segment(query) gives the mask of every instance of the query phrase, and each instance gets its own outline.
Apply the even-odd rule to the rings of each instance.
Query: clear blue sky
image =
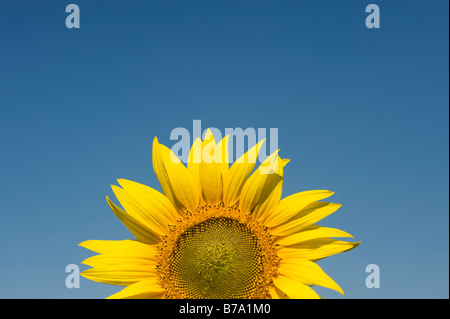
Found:
[[[154,136],[171,147],[169,134],[176,126],[191,129],[193,119],[200,119],[204,128],[279,128],[280,156],[292,159],[285,171],[284,195],[311,189],[331,189],[337,193],[331,198],[344,206],[320,224],[345,230],[364,242],[355,250],[318,262],[344,289],[347,298],[449,298],[449,212],[448,184],[449,146],[448,1],[264,1],[95,1],[79,0],[81,29],[67,29],[65,8],[71,1],[3,1],[0,7],[0,165],[1,172],[0,273],[0,298],[103,298],[120,288],[91,282],[82,277],[80,289],[66,289],[65,266],[79,263],[92,253],[76,245],[87,239],[126,239],[132,236],[109,209],[105,200],[117,178],[131,179],[160,189],[151,166],[151,147]],[[365,6],[372,2],[381,8],[381,29],[365,28]],[[381,288],[368,290],[365,285],[365,266],[374,263],[380,266]],[[318,291],[326,298],[340,298],[340,294],[324,289]]]

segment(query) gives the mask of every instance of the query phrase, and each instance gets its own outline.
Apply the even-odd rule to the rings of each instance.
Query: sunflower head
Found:
[[[256,298],[260,299],[268,297],[267,287],[270,282],[279,260],[276,254],[274,240],[260,222],[252,220],[251,215],[242,213],[236,206],[228,207],[222,203],[210,205],[201,205],[194,213],[190,213],[180,219],[172,229],[168,236],[163,239],[160,245],[157,268],[161,279],[167,289],[166,298],[212,298],[216,299],[225,298],[241,299]]]
[[[284,166],[290,161],[279,157],[278,151],[273,153],[255,170],[256,159],[263,142],[257,144],[230,166],[228,162],[228,136],[217,143],[209,130],[203,140],[197,139],[192,146],[187,167],[172,152],[155,138],[153,145],[153,167],[162,189],[162,193],[145,185],[122,179],[118,180],[120,187],[111,186],[123,209],[106,199],[112,210],[136,238],[132,240],[114,241],[88,240],[80,245],[100,254],[87,259],[83,262],[92,267],[81,274],[87,278],[104,283],[127,286],[110,298],[168,298],[213,299],[312,298],[319,298],[312,285],[327,287],[343,293],[342,289],[316,264],[317,260],[352,249],[360,244],[334,239],[353,236],[341,230],[315,225],[323,218],[336,211],[341,205],[321,201],[334,193],[324,190],[304,191],[281,199]]]

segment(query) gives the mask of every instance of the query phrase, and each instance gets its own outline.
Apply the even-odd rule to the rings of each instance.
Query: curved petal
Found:
[[[150,210],[153,208],[143,205],[141,201],[136,200],[136,196],[132,192],[128,192],[121,188],[114,185],[111,185],[112,189],[117,198],[127,213],[134,218],[147,226],[151,231],[151,232],[160,237],[165,235],[169,231],[168,224],[169,223],[173,224],[173,222],[168,222],[166,218],[158,217]]]
[[[156,175],[161,184],[164,193],[179,211],[194,211],[198,206],[200,198],[200,188],[199,184],[183,164],[170,149],[163,145],[158,143],[156,137],[153,144],[153,164]]]
[[[156,266],[156,261],[147,258],[133,257],[129,256],[125,256],[119,253],[113,253],[109,254],[102,254],[93,256],[86,259],[81,263],[93,267],[98,267],[118,265],[142,265],[150,268]]]
[[[276,151],[264,161],[261,165],[250,177],[243,186],[239,203],[239,207],[242,211],[252,213],[255,219],[260,218],[265,213],[275,208],[277,205],[281,196],[281,192],[283,176],[283,167],[281,164],[281,160],[277,155],[278,151]]]
[[[78,244],[80,246],[100,254],[119,254],[125,257],[146,258],[156,261],[156,255],[157,251],[155,245],[149,245],[136,240],[88,240]]]
[[[115,285],[129,285],[138,281],[143,280],[156,275],[156,271],[155,267],[149,267],[148,265],[136,264],[117,264],[113,265],[104,265],[88,269],[80,273],[83,277],[97,282]]]
[[[352,242],[342,241],[334,239],[328,238],[321,238],[319,239],[311,240],[299,243],[288,247],[284,247],[280,248],[277,252],[278,257],[282,259],[295,258],[300,258],[307,259],[312,261],[316,261],[330,256],[350,250],[358,246],[362,242]]]
[[[229,167],[229,143],[230,135],[226,135],[222,140],[217,143],[217,147],[218,151],[217,155],[216,160],[217,161],[221,163],[222,177],[222,181],[224,185],[224,181],[228,175]]]
[[[160,183],[164,195],[168,197],[171,202],[173,203],[176,208],[179,208],[176,200],[173,194],[173,192],[168,175],[165,169],[161,154],[160,147],[157,137],[155,137],[153,141],[152,154],[152,163],[155,174]]]
[[[284,224],[271,228],[271,234],[278,236],[285,236],[293,234],[301,231],[305,228],[313,224],[331,214],[340,208],[343,205],[339,204],[322,202],[317,202],[307,206],[294,217],[291,221]]]
[[[157,281],[156,277],[154,277],[137,282],[125,288],[117,293],[110,296],[106,299],[154,299],[161,298],[165,292],[165,291]]]
[[[275,286],[285,293],[288,296],[293,299],[320,299],[316,292],[308,286],[302,283],[284,276],[280,275],[273,279]]]
[[[223,192],[223,199],[225,203],[230,206],[235,204],[239,200],[240,194],[245,183],[253,171],[257,160],[257,157],[262,145],[265,141],[265,139],[260,141],[255,145],[248,151],[233,163],[226,176],[224,179]]]
[[[187,166],[188,171],[190,172],[194,179],[196,179],[198,184],[200,185],[200,178],[199,180],[200,175],[199,170],[200,164],[202,161],[202,141],[200,138],[196,138],[190,150]]]
[[[173,223],[181,217],[181,216],[167,197],[158,191],[148,186],[132,181],[124,179],[118,179],[119,184],[121,185],[123,189],[133,196],[135,200],[141,203],[145,207],[151,211],[152,215],[159,219],[162,219],[165,224],[169,223]]]
[[[280,201],[282,194],[282,188],[283,184],[282,179],[272,191],[271,194],[267,200],[263,202],[259,209],[258,213],[255,214],[255,218],[257,218],[264,223],[266,219],[275,209],[278,205]],[[282,159],[278,158],[279,164],[276,174],[282,178],[284,174],[284,168],[290,160],[288,159]]]
[[[156,234],[155,234],[153,229],[149,228],[147,224],[144,223],[135,217],[129,214],[112,203],[108,197],[106,197],[108,203],[113,212],[139,241],[149,244],[157,244],[162,239]]]
[[[335,193],[327,190],[313,190],[311,191],[306,191],[297,193],[289,196],[281,200],[275,210],[270,214],[266,220],[265,225],[268,227],[274,227],[279,225],[287,221],[293,217],[297,214],[303,209],[307,206],[317,201],[321,200],[330,196]]]
[[[344,293],[340,286],[322,270],[320,266],[313,262],[306,259],[290,258],[280,260],[280,264],[278,269],[279,273],[293,280],[309,285],[316,285],[328,288],[335,290],[344,295]]]
[[[286,294],[276,287],[274,286],[269,288],[269,292],[272,299],[290,299]]]
[[[206,203],[215,203],[222,200],[223,185],[222,178],[222,173],[225,169],[225,164],[227,165],[225,158],[228,149],[226,145],[228,138],[227,136],[216,145],[214,138],[209,128],[205,135],[204,141],[197,139],[195,140],[190,152],[188,164],[188,169],[199,183],[201,188],[202,197]]]
[[[278,237],[276,241],[278,245],[286,246],[291,245],[305,241],[318,238],[333,237],[349,237],[353,238],[353,236],[346,232],[335,228],[324,227],[316,225],[312,225],[299,232],[294,234],[282,237]]]

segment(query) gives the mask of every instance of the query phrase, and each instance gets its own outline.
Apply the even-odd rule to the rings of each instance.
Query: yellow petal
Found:
[[[112,189],[117,198],[127,213],[134,218],[147,226],[147,228],[151,230],[151,232],[160,237],[165,235],[169,231],[168,226],[167,220],[164,218],[159,218],[151,213],[151,207],[144,206],[141,202],[135,200],[135,197],[133,193],[125,190],[114,185],[111,185]]]
[[[149,244],[157,244],[161,240],[158,235],[154,234],[153,230],[149,228],[146,224],[142,222],[118,207],[113,203],[106,197],[108,203],[110,207],[114,213],[123,223],[134,236],[140,241]]]
[[[272,234],[278,236],[285,236],[293,234],[301,231],[305,228],[313,224],[331,214],[343,205],[339,204],[322,202],[317,202],[307,206],[294,217],[292,221],[286,223],[272,228],[271,231]]]
[[[119,184],[121,185],[123,189],[129,193],[135,200],[139,202],[154,215],[158,219],[162,219],[163,224],[170,224],[174,222],[181,217],[173,205],[167,197],[156,190],[152,188],[142,184],[136,182],[123,179],[118,179]]]
[[[160,183],[163,192],[175,206],[177,208],[179,208],[176,199],[174,198],[173,191],[171,187],[169,178],[166,171],[161,154],[160,145],[158,141],[157,137],[155,137],[153,142],[152,153],[152,162],[154,171],[156,176]]]
[[[283,168],[292,160],[289,159],[282,159],[281,162]]]
[[[188,172],[189,170],[191,174],[196,180],[197,178],[199,185],[200,183],[199,177],[200,175],[199,170],[200,164],[202,161],[202,141],[200,138],[196,138],[190,150],[187,166]]]
[[[272,299],[290,299],[286,294],[276,287],[274,286],[269,288],[269,292]]]
[[[116,253],[126,257],[144,258],[148,258],[154,261],[156,260],[156,254],[157,250],[155,245],[149,245],[136,240],[88,240],[78,244],[80,246],[100,254],[112,254]]]
[[[198,206],[200,198],[200,187],[196,180],[182,163],[170,149],[159,143],[155,137],[153,148],[153,159],[155,172],[161,184],[164,193],[172,202],[176,208],[182,211],[194,211]]]
[[[343,291],[339,285],[322,270],[320,266],[315,263],[311,261],[306,259],[293,258],[281,259],[278,269],[279,273],[293,280],[309,285],[316,285],[332,289],[337,291],[344,295]]]
[[[254,169],[259,151],[262,145],[265,141],[265,139],[259,142],[237,160],[230,168],[228,173],[224,179],[223,194],[223,199],[226,205],[234,205],[238,201],[243,187],[248,178]]]
[[[308,286],[302,283],[284,276],[280,275],[273,279],[275,286],[285,293],[288,296],[292,299],[320,299],[316,292]]]
[[[219,200],[223,202],[223,195],[224,185],[228,183],[229,177],[228,178],[229,172],[229,150],[228,146],[230,135],[227,135],[220,141],[216,144],[215,159],[216,163],[220,163],[221,174],[221,185],[220,196],[218,196]]]
[[[217,148],[218,152],[216,154],[216,162],[221,162],[222,174],[224,180],[224,176],[227,176],[229,169],[229,141],[230,135],[226,135],[222,140],[217,143]]]
[[[117,293],[110,296],[106,299],[152,299],[161,298],[165,292],[165,291],[157,281],[156,277],[151,277],[153,278],[146,279],[135,283],[125,288]]]
[[[149,267],[148,265],[128,264],[118,264],[114,265],[105,265],[88,269],[80,273],[82,276],[88,279],[98,282],[115,285],[128,285],[134,283],[138,281],[143,280],[156,275],[156,271],[155,267]]]
[[[146,258],[134,257],[123,255],[119,253],[112,253],[110,254],[102,254],[93,256],[88,258],[81,263],[93,267],[99,267],[111,265],[144,265],[147,267],[156,267],[156,261],[151,259]]]
[[[276,151],[264,161],[261,165],[250,177],[245,183],[240,196],[239,207],[242,211],[253,213],[255,218],[259,218],[261,216],[268,210],[275,208],[281,196],[282,179],[283,179],[282,173],[283,167],[278,164],[282,161],[277,155],[278,151]],[[274,173],[266,174],[268,171],[274,171]],[[269,164],[273,167],[268,167]]]
[[[358,246],[361,242],[352,242],[342,241],[334,239],[328,238],[318,238],[320,239],[311,240],[299,243],[288,247],[289,248],[284,247],[280,248],[277,252],[278,257],[282,259],[295,258],[302,258],[307,259],[312,261],[316,261],[330,256],[350,250]]]
[[[321,200],[330,196],[335,193],[327,190],[313,190],[311,191],[306,191],[297,193],[289,196],[281,200],[275,210],[270,214],[266,220],[265,225],[268,227],[273,227],[281,224],[287,221],[293,217],[297,214],[303,209],[307,206],[316,201]]]
[[[271,215],[278,205],[280,201],[282,194],[282,189],[283,183],[281,180],[275,187],[272,191],[268,199],[262,203],[259,207],[257,212],[255,212],[255,218],[260,220],[263,222]],[[278,157],[277,159],[279,162],[276,173],[279,177],[283,178],[284,172],[284,168],[290,160],[288,159],[281,159]]]
[[[204,141],[201,141],[198,137],[195,141],[190,151],[188,163],[188,169],[201,186],[201,190],[203,201],[210,204],[222,201],[224,175],[226,176],[228,172],[228,142],[229,136],[227,136],[216,144],[213,136],[209,128],[205,135]]]
[[[353,238],[353,236],[346,232],[335,228],[329,228],[316,225],[312,225],[308,227],[297,233],[283,237],[279,237],[276,242],[279,245],[286,246],[291,245],[305,241],[318,238],[331,237],[349,237]]]
[[[202,143],[202,161],[199,165],[199,178],[202,192],[202,196],[205,202],[210,203],[221,201],[222,197],[222,164],[219,159],[216,148],[214,137],[208,129],[209,134],[206,134],[205,139]]]

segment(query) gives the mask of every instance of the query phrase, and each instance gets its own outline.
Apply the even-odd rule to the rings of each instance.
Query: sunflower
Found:
[[[93,267],[81,272],[84,277],[98,282],[126,287],[108,298],[143,298],[238,299],[289,298],[298,299],[321,298],[311,287],[316,285],[343,292],[339,285],[324,272],[315,261],[354,248],[360,243],[334,239],[344,237],[354,237],[342,230],[319,226],[314,224],[337,210],[342,205],[321,201],[334,193],[327,190],[314,190],[300,192],[281,199],[283,180],[283,170],[289,160],[280,158],[277,151],[272,154],[255,170],[257,155],[264,140],[255,145],[230,166],[228,162],[228,135],[217,143],[209,129],[203,140],[196,139],[190,151],[187,167],[183,164],[171,150],[154,139],[152,154],[153,167],[163,193],[144,185],[124,179],[117,180],[121,187],[113,185],[112,189],[122,207],[118,207],[107,197],[107,202],[114,213],[137,239],[121,240],[89,240],[78,244],[99,254],[82,261],[87,265]]]

